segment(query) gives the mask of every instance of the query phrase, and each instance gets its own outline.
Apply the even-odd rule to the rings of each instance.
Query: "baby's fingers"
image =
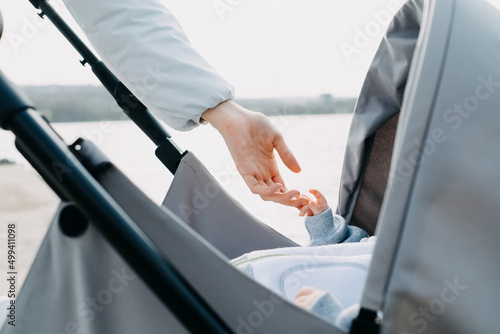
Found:
[[[310,207],[314,215],[316,215],[328,210],[329,207],[326,199],[319,191],[314,189],[310,189],[309,191],[315,196],[316,200],[316,202],[311,201],[310,203]],[[314,203],[314,205],[311,204]]]
[[[309,211],[309,207],[306,203],[306,205],[304,205],[298,210],[300,210],[299,215],[301,217],[302,217]]]
[[[312,194],[313,194],[317,201],[318,205],[320,205],[320,206],[327,203],[326,198],[324,197],[322,193],[315,189],[311,189],[308,191]]]
[[[296,305],[305,309],[308,310],[327,292],[311,287],[304,287],[299,290],[299,291],[296,296],[294,301],[295,305]]]
[[[311,201],[310,201],[308,205],[309,208],[312,214],[312,215],[316,215],[322,212],[319,206],[315,202]]]
[[[295,297],[295,299],[312,294],[318,290],[318,289],[315,288],[310,286],[303,286],[305,287],[300,288]]]

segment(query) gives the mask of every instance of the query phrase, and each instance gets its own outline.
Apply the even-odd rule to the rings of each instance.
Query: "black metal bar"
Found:
[[[211,308],[186,281],[164,258],[159,249],[91,175],[71,152],[62,140],[42,117],[30,108],[9,110],[2,99],[0,103],[0,115],[8,114],[9,118],[2,118],[2,127],[13,132],[16,136],[16,144],[45,180],[59,193],[76,204],[100,231],[105,238],[129,264],[155,294],[191,333],[231,333],[228,327]],[[0,97],[4,92],[0,90]],[[8,83],[0,86],[8,86]]]
[[[3,19],[0,11],[0,39],[1,39],[3,32]]]
[[[41,10],[40,17],[47,16],[50,20],[56,27],[65,37],[73,46],[83,58],[83,60],[91,65],[99,61],[98,59],[91,51],[77,36],[72,30],[62,19],[48,2],[42,0],[38,1],[34,0],[29,0],[34,7]]]
[[[169,155],[161,155],[160,161],[174,174],[181,159],[187,152],[180,149],[171,139],[170,135],[155,117],[138,98],[134,96],[126,86],[122,84],[116,76],[107,68],[103,62],[99,60],[85,44],[73,31],[46,0],[29,0],[34,7],[41,10],[40,17],[46,16],[73,46],[83,58],[82,64],[88,63],[93,72],[103,85],[114,98],[118,104],[129,118],[158,146],[168,146]]]
[[[361,308],[357,317],[353,320],[351,328],[349,334],[379,334],[381,330],[379,321],[378,316],[376,311],[370,310],[363,308]]]

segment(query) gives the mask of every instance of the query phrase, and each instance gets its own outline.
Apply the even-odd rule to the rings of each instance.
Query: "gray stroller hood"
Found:
[[[500,15],[498,10],[486,1],[452,0],[446,1],[410,1],[396,17],[378,51],[364,87],[353,121],[342,181],[339,211],[357,225],[366,226],[378,219],[376,230],[378,238],[362,302],[364,308],[383,312],[382,333],[497,333],[499,325],[495,306],[500,297],[497,284],[500,279],[500,269],[495,258],[500,252],[500,185],[496,176],[500,162],[500,147],[497,143],[500,131]],[[386,159],[389,148],[393,150],[389,169]],[[379,132],[373,133],[374,123],[382,125]],[[377,215],[366,218],[366,208]],[[403,15],[408,8],[414,8],[409,12],[422,15]],[[411,40],[419,27],[418,39]],[[395,137],[394,146],[388,139]],[[376,94],[362,95],[372,90]]]
[[[358,333],[371,333],[361,328],[377,328],[383,333],[497,333],[498,323],[494,306],[500,295],[496,285],[500,278],[500,269],[493,257],[500,252],[500,182],[496,181],[495,172],[500,164],[500,147],[494,143],[500,131],[500,115],[497,111],[500,101],[500,15],[497,9],[482,0],[414,0],[406,3],[394,18],[370,68],[354,114],[345,157],[338,210],[351,224],[361,226],[378,238],[361,303],[363,310],[382,317],[352,331]],[[228,264],[227,259],[251,250],[297,245],[256,220],[229,197],[192,154],[184,156],[162,207],[157,206],[139,190],[90,143],[82,140],[78,145],[88,148],[76,153],[102,187],[161,251],[163,256],[235,333],[343,333],[339,329],[283,300]],[[1,334],[119,333],[124,334],[151,333],[187,333],[186,329],[146,286],[91,223],[81,235],[69,236],[60,229],[72,217],[63,213],[74,204],[62,203],[16,302],[18,315],[16,327],[4,325]],[[232,207],[226,214],[219,211],[226,206]]]

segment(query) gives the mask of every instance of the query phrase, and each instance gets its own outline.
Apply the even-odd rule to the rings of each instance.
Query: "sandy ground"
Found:
[[[15,165],[0,165],[0,296],[6,295],[8,289],[5,277],[8,271],[7,246],[7,234],[8,224],[15,223],[16,227],[16,259],[15,268],[18,275],[18,291],[24,281],[31,265],[43,240],[53,216],[59,203],[59,199],[45,183],[41,177],[32,168]]]

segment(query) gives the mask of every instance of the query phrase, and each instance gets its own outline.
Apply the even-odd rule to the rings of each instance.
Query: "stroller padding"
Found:
[[[400,112],[403,101],[403,96],[407,82],[408,74],[420,28],[421,10],[411,1],[406,3],[403,7],[395,16],[389,27],[387,34],[381,43],[368,72],[355,108],[348,139],[341,178],[338,207],[337,212],[341,215],[352,225],[361,227],[371,234],[375,231],[390,168],[390,155],[392,151],[394,133],[397,119],[393,117]],[[374,137],[378,141],[373,149]],[[373,167],[368,165],[372,163],[377,164]],[[357,207],[356,215],[353,214]]]
[[[399,117],[399,113],[394,116],[375,133],[376,134],[368,139],[367,148],[369,155],[358,196],[350,224],[361,228],[371,235],[374,235],[389,176],[390,164],[392,155],[395,136]]]
[[[215,247],[229,258],[233,258],[254,250],[298,246],[297,244],[258,220],[245,209],[231,196],[220,185],[193,153],[189,152],[182,160],[177,170],[173,181],[165,198],[163,205]]]

